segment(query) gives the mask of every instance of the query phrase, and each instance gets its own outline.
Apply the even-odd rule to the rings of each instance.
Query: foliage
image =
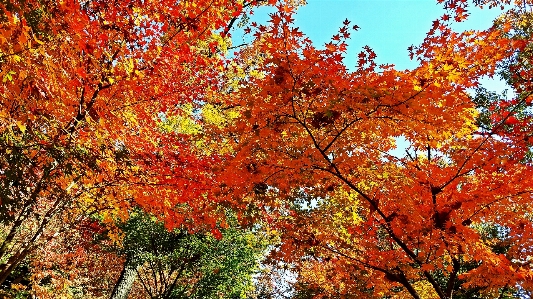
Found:
[[[0,1],[0,153],[0,222],[2,233],[0,244],[0,284],[4,281],[17,266],[41,245],[55,238],[55,234],[63,230],[63,220],[68,217],[81,221],[93,214],[101,214],[109,224],[114,217],[126,218],[131,205],[141,206],[165,220],[169,228],[178,227],[185,223],[193,227],[208,227],[215,229],[217,220],[224,217],[215,207],[217,200],[210,191],[209,184],[213,177],[211,166],[220,159],[217,155],[192,151],[193,145],[187,133],[163,130],[161,116],[178,117],[182,112],[181,105],[199,105],[220,86],[223,57],[220,52],[228,48],[228,34],[234,19],[262,3],[227,0],[203,1],[149,1],[131,0],[109,1],[58,1]]]
[[[185,230],[167,231],[161,222],[157,222],[154,218],[142,213],[138,213],[131,217],[122,227],[124,231],[124,238],[121,251],[131,263],[137,267],[139,285],[131,293],[147,294],[151,298],[243,298],[248,294],[253,293],[252,277],[259,271],[259,263],[267,246],[267,240],[256,233],[235,227],[231,227],[223,230],[220,236],[203,233],[190,234]]]
[[[247,295],[258,257],[266,244],[250,231],[241,231],[226,214],[228,208],[235,212],[240,224],[265,230],[279,241],[271,247],[270,261],[298,274],[294,297],[335,298],[489,298],[519,296],[533,291],[532,153],[532,124],[531,1],[491,0],[440,0],[446,13],[432,24],[424,41],[408,50],[419,66],[411,70],[397,71],[393,65],[376,65],[373,49],[364,46],[355,69],[350,71],[343,63],[349,37],[359,29],[348,20],[323,48],[317,48],[294,24],[295,9],[302,1],[258,1],[222,0],[200,1],[90,0],[86,1],[0,0],[0,221],[0,284],[9,295],[29,293],[31,287],[17,282],[29,279],[36,296],[104,296],[119,277],[117,264],[133,265],[141,288],[151,297],[226,297]],[[506,4],[511,8],[487,30],[455,32],[451,26],[468,18],[471,5],[495,7]],[[231,47],[230,31],[233,25],[247,26],[244,31],[253,34],[250,45],[240,45],[234,55],[225,55]],[[482,77],[499,75],[510,85],[509,97],[479,87]],[[246,20],[256,6],[265,4],[277,7],[267,26]],[[119,244],[124,260],[103,247]],[[265,282],[263,295],[276,288]],[[92,234],[103,236],[102,240],[86,237]],[[110,268],[98,262],[110,260]]]
[[[331,298],[347,296],[370,298],[392,297],[447,298],[477,294],[485,298],[513,295],[516,290],[531,290],[533,273],[530,265],[532,234],[531,209],[531,165],[523,162],[529,151],[530,116],[518,108],[530,105],[524,96],[508,102],[495,98],[498,108],[488,105],[489,118],[480,117],[480,97],[475,102],[468,91],[478,86],[482,77],[495,75],[501,63],[526,50],[530,38],[519,39],[508,36],[513,24],[507,22],[484,31],[456,33],[450,27],[452,20],[448,17],[437,20],[422,45],[411,48],[412,56],[420,62],[414,70],[398,71],[388,65],[376,66],[374,52],[366,46],[359,56],[359,66],[351,72],[341,62],[351,30],[349,20],[323,49],[317,49],[292,23],[294,18],[291,9],[284,7],[271,16],[270,27],[257,26],[255,33],[259,40],[253,47],[266,58],[256,69],[263,77],[242,79],[240,90],[226,99],[225,106],[239,108],[241,115],[230,130],[242,132],[233,145],[237,157],[228,163],[225,185],[232,186],[230,196],[237,192],[261,209],[283,242],[271,253],[273,257],[292,265],[299,276],[298,283],[317,297]],[[453,4],[466,1],[447,1],[449,13],[455,13],[458,21],[467,16],[461,7]],[[505,237],[488,238],[483,230],[486,224],[505,232]],[[406,153],[395,153],[398,140],[406,140]]]
[[[96,220],[88,221],[70,229],[38,250],[31,258],[31,263],[24,266],[27,272],[23,280],[15,281],[23,292],[34,294],[41,298],[109,298],[120,281],[121,273],[125,267],[133,267],[135,273],[129,298],[244,298],[256,293],[252,278],[260,271],[259,264],[263,258],[269,240],[263,234],[235,226],[222,230],[221,239],[217,239],[209,232],[198,232],[193,235],[182,229],[169,232],[161,221],[137,209],[126,222],[118,224],[120,242],[114,241],[108,237],[109,233],[103,223]],[[13,282],[9,282],[6,286],[11,287]]]

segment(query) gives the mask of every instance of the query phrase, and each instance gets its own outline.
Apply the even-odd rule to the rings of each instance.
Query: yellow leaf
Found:
[[[16,124],[19,129],[22,133],[25,133],[26,129],[26,125],[20,121],[17,121]]]
[[[34,34],[33,36],[34,39],[38,44],[43,45],[44,43],[44,42],[39,40]]]

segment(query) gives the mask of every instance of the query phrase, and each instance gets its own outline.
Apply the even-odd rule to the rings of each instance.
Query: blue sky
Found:
[[[362,46],[369,45],[378,55],[377,62],[395,64],[398,69],[412,68],[417,64],[409,59],[407,49],[410,45],[421,43],[434,21],[445,13],[444,8],[435,1],[427,0],[309,0],[308,5],[299,9],[295,23],[316,42],[323,44],[336,32],[346,18],[361,27],[359,31],[352,35],[349,51],[346,60],[346,66],[353,67],[356,63],[356,56]],[[500,10],[474,9],[468,23],[462,24],[456,29],[482,29],[490,27],[494,18],[502,12]]]
[[[444,14],[445,10],[436,1],[426,0],[308,0],[308,4],[298,9],[295,23],[317,46],[321,46],[328,41],[338,30],[344,20],[348,19],[360,27],[359,31],[353,34],[350,41],[345,63],[350,69],[356,65],[356,57],[363,46],[367,45],[374,49],[378,56],[377,60],[378,64],[386,63],[396,65],[397,69],[413,68],[417,64],[408,57],[407,46],[421,44],[427,32],[431,27],[432,22]],[[471,16],[467,21],[453,28],[457,30],[476,29],[484,29],[490,27],[493,19],[503,12],[498,9],[487,9],[471,8]],[[263,7],[256,11],[252,20],[265,24],[268,19],[268,13],[274,9]]]

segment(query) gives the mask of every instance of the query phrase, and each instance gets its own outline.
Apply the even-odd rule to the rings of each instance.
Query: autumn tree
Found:
[[[123,258],[114,251],[109,249],[116,247],[116,242],[109,237],[108,227],[97,218],[93,216],[84,219],[74,225],[63,225],[57,236],[37,248],[24,262],[27,267],[25,283],[20,282],[13,289],[13,284],[5,282],[6,289],[10,286],[11,297],[26,298],[33,296],[44,299],[49,298],[108,298],[122,270]]]
[[[531,218],[532,167],[523,161],[530,149],[525,137],[531,132],[529,115],[515,120],[515,109],[506,109],[492,115],[489,129],[478,127],[479,107],[470,92],[483,76],[493,76],[501,62],[523,51],[530,39],[513,39],[508,36],[510,25],[460,33],[452,31],[449,23],[467,16],[460,8],[465,1],[448,1],[448,12],[434,23],[423,43],[411,49],[412,57],[420,62],[414,70],[398,71],[389,65],[376,66],[372,49],[366,46],[360,54],[357,68],[351,72],[341,62],[352,31],[349,20],[323,49],[318,49],[296,28],[292,27],[293,13],[290,7],[282,6],[271,18],[269,27],[257,26],[254,33],[260,41],[252,46],[265,60],[256,69],[262,76],[246,78],[224,103],[242,114],[230,130],[243,133],[237,138],[222,137],[235,148],[235,158],[226,165],[229,171],[223,184],[231,197],[239,195],[261,212],[283,241],[271,255],[293,266],[301,282],[318,297],[336,297],[377,298],[388,296],[423,298],[450,298],[473,289],[485,298],[515,295],[513,289],[532,289],[531,248],[533,228]],[[507,105],[530,105],[522,94]],[[407,144],[405,153],[394,152],[400,139]],[[521,126],[510,127],[517,120]]]
[[[0,220],[0,285],[23,260],[41,244],[51,241],[67,221],[81,221],[89,215],[100,214],[110,224],[114,217],[126,217],[130,205],[140,206],[164,219],[169,228],[177,227],[186,222],[192,226],[205,226],[216,231],[217,219],[224,217],[215,207],[218,198],[212,196],[209,183],[213,176],[210,169],[219,159],[216,155],[194,150],[187,134],[163,129],[163,123],[168,118],[180,115],[183,104],[198,105],[207,102],[209,94],[224,86],[221,80],[223,53],[230,45],[229,31],[238,17],[258,5],[276,2],[223,0],[207,1],[91,1],[1,1],[0,6],[0,94]]]

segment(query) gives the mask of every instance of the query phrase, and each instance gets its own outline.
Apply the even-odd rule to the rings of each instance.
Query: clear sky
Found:
[[[363,46],[367,45],[374,49],[378,56],[377,60],[378,64],[385,63],[396,65],[397,69],[413,68],[417,64],[408,57],[407,46],[420,44],[434,21],[445,13],[442,6],[431,0],[307,0],[308,4],[298,9],[295,23],[317,46],[321,46],[328,41],[341,28],[343,20],[348,19],[360,27],[359,31],[353,34],[349,43],[349,47],[345,62],[350,69],[356,65],[356,57]],[[490,27],[493,19],[503,12],[498,9],[481,9],[472,7],[470,11],[471,15],[467,21],[453,28],[457,30],[474,29],[484,29]],[[268,13],[275,10],[263,7],[256,11],[253,21],[265,24],[268,19]]]

